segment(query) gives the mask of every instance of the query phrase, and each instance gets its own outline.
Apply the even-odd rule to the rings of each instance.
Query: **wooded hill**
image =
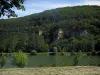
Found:
[[[19,50],[23,50],[24,51],[29,52],[32,50],[36,50],[39,52],[44,52],[49,50],[53,47],[57,47],[58,51],[86,51],[84,52],[93,51],[100,51],[99,48],[100,50],[99,44],[100,46],[100,6],[75,6],[73,7],[68,7],[60,8],[49,10],[43,11],[45,12],[38,13],[23,17],[11,19],[0,19],[0,51],[11,52]]]

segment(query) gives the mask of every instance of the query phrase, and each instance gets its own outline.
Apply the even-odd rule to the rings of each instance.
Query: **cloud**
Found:
[[[100,0],[84,0],[84,4],[82,5],[96,5],[100,6]]]

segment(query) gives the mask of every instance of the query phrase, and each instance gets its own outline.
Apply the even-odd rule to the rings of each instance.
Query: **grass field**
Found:
[[[22,68],[24,69],[19,68],[5,69],[0,69],[0,75],[100,75],[100,67],[90,66],[92,67],[88,66],[79,66],[75,67],[71,66],[66,66],[68,67],[47,67],[33,68]]]

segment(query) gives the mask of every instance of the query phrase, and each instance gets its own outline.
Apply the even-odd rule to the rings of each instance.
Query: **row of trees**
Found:
[[[80,52],[78,51],[87,52],[91,52],[98,51],[100,50],[96,50],[96,45],[97,43],[93,35],[88,35],[84,36],[80,36],[76,38],[74,37],[72,37],[68,39],[61,39],[55,43],[52,43],[52,46],[54,46],[58,48],[58,51],[64,52],[68,51],[66,52],[73,52],[71,51]]]
[[[73,52],[71,51],[79,52],[81,50],[83,52],[88,52],[99,51],[99,47],[100,41],[99,39],[92,35],[78,36],[77,38],[73,37],[71,37],[67,39],[60,39],[52,43],[48,44],[46,43],[43,36],[42,35],[38,35],[34,34],[29,37],[28,35],[22,36],[8,36],[10,37],[0,39],[1,40],[0,43],[0,52],[15,52],[19,50],[21,50],[25,52],[31,52],[31,50],[36,50],[38,52],[46,52],[50,51],[53,47],[57,47],[57,50],[60,52]]]

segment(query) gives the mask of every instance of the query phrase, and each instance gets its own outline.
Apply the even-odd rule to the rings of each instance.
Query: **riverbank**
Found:
[[[70,66],[66,66],[68,67],[46,67],[32,68],[25,68],[21,69],[23,68],[18,68],[4,69],[0,69],[0,75],[100,75],[100,67],[92,66],[74,66],[76,67]]]

